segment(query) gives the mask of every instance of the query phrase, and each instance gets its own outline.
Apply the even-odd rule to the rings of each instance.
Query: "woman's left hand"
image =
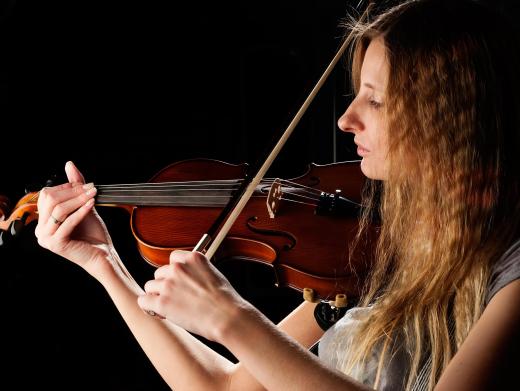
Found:
[[[170,264],[158,268],[154,275],[155,279],[147,282],[144,287],[146,293],[138,298],[138,304],[145,311],[167,319],[188,331],[192,332],[213,341],[220,342],[222,337],[240,311],[251,306],[236,292],[224,275],[213,266],[204,255],[198,252],[193,252],[176,250],[170,254]]]

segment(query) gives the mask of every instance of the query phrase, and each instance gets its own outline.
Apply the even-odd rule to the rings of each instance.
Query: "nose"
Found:
[[[338,119],[337,124],[340,129],[344,132],[356,133],[363,130],[364,128],[363,122],[362,122],[358,111],[356,107],[356,99],[354,99],[340,118]]]

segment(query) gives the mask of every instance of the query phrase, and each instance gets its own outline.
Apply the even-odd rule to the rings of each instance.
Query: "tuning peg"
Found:
[[[0,247],[6,245],[10,238],[9,232],[5,231],[0,231]]]
[[[34,183],[30,183],[25,186],[25,194],[33,193],[38,191],[42,189],[41,188],[42,186],[38,184],[33,182]]]
[[[50,176],[52,177],[48,179],[45,184],[45,187],[49,187],[54,186],[55,182],[57,178],[57,176],[58,175],[54,174]]]
[[[14,237],[20,234],[20,233],[25,225],[25,222],[28,216],[28,213],[24,213],[20,219],[17,219],[11,222],[9,229],[10,234]]]
[[[47,179],[44,183],[43,180],[34,181],[27,184],[26,184],[25,188],[25,192],[26,194],[36,192],[40,190],[44,187],[51,187],[55,185],[57,179],[57,175],[56,174],[52,174],[49,179]]]
[[[18,235],[21,231],[22,230],[24,225],[21,221],[22,220],[16,220],[12,221],[9,227],[9,231],[10,233],[13,237]]]

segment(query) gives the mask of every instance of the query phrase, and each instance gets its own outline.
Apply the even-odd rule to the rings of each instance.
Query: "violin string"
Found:
[[[222,189],[212,190],[213,193],[226,191],[225,192],[229,194],[222,195],[214,194],[208,195],[200,194],[201,191],[210,191],[207,189],[194,190],[199,194],[171,194],[169,190],[148,190],[134,189],[136,190],[118,191],[105,191],[99,194],[99,197],[122,199],[129,199],[142,198],[153,199],[169,197],[173,199],[190,198],[231,198],[231,191]],[[281,193],[283,194],[287,194],[304,199],[315,201],[319,201],[319,197],[310,197],[296,192],[292,192],[290,187]],[[152,191],[156,194],[149,195],[146,195],[146,191]],[[128,192],[138,192],[138,194],[128,194]],[[257,197],[265,197],[268,195],[258,195]],[[165,194],[157,194],[158,193],[167,193]]]
[[[281,182],[289,184],[294,187],[297,187],[306,191],[312,194],[320,194],[321,196],[322,190],[311,188],[313,187],[306,186],[302,184],[301,184],[288,180],[285,179]]]
[[[310,197],[302,195],[303,194],[287,192],[286,193],[282,192],[282,194],[288,194],[302,198],[307,199],[314,201],[319,201],[319,198]]]
[[[155,188],[168,187],[175,188],[180,187],[180,188],[188,186],[193,187],[197,187],[199,186],[207,188],[217,187],[221,186],[230,185],[238,187],[240,184],[241,180],[219,180],[217,181],[193,181],[171,182],[151,182],[143,183],[121,184],[99,185],[95,185],[99,189],[117,189],[140,188],[148,188],[146,187]]]
[[[155,182],[133,183],[126,183],[103,185],[96,185],[96,187],[128,187],[148,185],[157,185],[168,184],[172,185],[185,184],[194,184],[192,185],[201,184],[207,186],[208,183],[213,184],[220,184],[239,183],[242,179],[230,179],[228,180],[208,180],[186,181],[174,182],[170,181],[164,182]]]
[[[135,184],[105,185],[98,185],[97,188],[103,192],[116,192],[141,191],[139,192],[148,191],[175,190],[196,191],[232,191],[237,189],[238,185],[233,187],[220,187],[216,188],[213,186],[222,186],[225,184],[219,184],[211,183],[212,187],[208,187],[207,181],[199,181],[193,182],[188,183],[163,182],[159,183]],[[291,190],[293,187],[312,196],[321,195],[321,191],[300,184],[285,180],[281,180],[280,184],[289,184],[288,188],[284,190],[282,185],[282,190],[286,192]],[[197,187],[193,187],[194,183],[197,186],[206,186],[201,189]],[[268,180],[264,181],[264,185],[269,184]],[[259,191],[264,191],[261,187]]]
[[[126,194],[134,192],[144,193],[149,192],[155,192],[153,193],[162,192],[183,191],[206,192],[231,192],[237,189],[237,187],[229,188],[218,188],[214,189],[202,188],[187,188],[157,187],[152,187],[150,188],[143,188],[121,189],[110,189],[102,188],[97,190],[101,190],[103,194],[112,193],[122,193]],[[282,192],[291,192],[291,190],[303,190],[306,194],[317,195],[316,193],[311,193],[303,189],[295,188],[292,186],[282,186]],[[268,192],[264,192],[261,188],[257,190],[265,194]]]
[[[155,205],[177,203],[182,199],[187,200],[183,202],[189,202],[188,199],[219,199],[231,197],[231,193],[239,187],[243,179],[229,179],[225,180],[210,181],[204,180],[176,182],[154,182],[107,185],[97,185],[98,190],[102,190],[99,195],[113,202],[129,200],[138,200],[144,198]],[[263,193],[267,193],[265,186],[271,186],[277,179],[282,187],[282,194],[289,195],[294,198],[281,197],[283,200],[307,205],[316,206],[322,194],[322,191],[289,180],[276,178],[264,178],[258,186],[257,190]],[[167,193],[175,190],[190,191],[212,191],[213,195],[181,195],[177,194],[159,195],[143,195],[143,193],[150,192],[158,193],[165,192]],[[222,191],[230,193],[222,196],[213,193]],[[136,191],[140,194],[133,196],[127,193]],[[120,196],[113,193],[125,193]],[[309,200],[314,203],[308,203]]]
[[[167,198],[175,199],[184,198],[230,198],[230,195],[174,195],[170,194],[162,195],[153,195],[143,196],[142,194],[130,195],[124,194],[120,195],[112,194],[102,194],[101,197],[112,198],[125,198],[123,199],[142,198],[150,199]],[[265,198],[265,196],[254,196],[259,197]]]
[[[176,194],[158,195],[156,194],[147,196],[142,194],[151,191],[155,193],[160,193],[164,192],[168,193],[172,190],[172,185],[165,186],[164,182],[160,183],[148,183],[141,187],[137,188],[135,184],[131,184],[128,186],[124,184],[120,185],[105,185],[97,186],[103,191],[98,195],[107,198],[129,198],[146,197],[147,199],[161,197],[167,197],[171,196],[175,199],[184,198],[229,198],[231,195],[184,195]],[[298,189],[313,196],[311,197],[292,191],[294,186],[284,188],[282,185],[282,194],[286,194],[303,199],[319,202],[319,197],[315,198],[318,192],[313,193],[300,188],[297,183],[290,183],[298,186]],[[229,188],[209,189],[205,188],[201,189],[197,188],[183,188],[184,191],[197,191],[195,192],[206,191],[219,192],[223,191],[231,193],[236,187],[234,188]],[[198,183],[202,183],[207,186],[207,181],[195,181]],[[129,195],[128,192],[140,192],[136,195]],[[175,183],[174,188],[178,188],[177,183]],[[186,183],[182,183],[181,186],[187,185]],[[261,196],[254,196],[257,197],[266,197],[263,195]],[[283,182],[291,182],[283,180]],[[130,190],[126,188],[130,186]],[[266,182],[271,179],[263,181]],[[306,187],[302,185],[301,187]]]
[[[166,182],[153,182],[143,183],[123,184],[101,185],[95,185],[100,190],[110,190],[134,188],[145,189],[152,188],[150,189],[165,188],[171,188],[169,189],[182,188],[188,186],[192,187],[203,186],[208,189],[212,189],[212,187],[222,186],[227,184],[231,184],[238,187],[242,180],[240,179],[236,180],[201,181]],[[310,193],[315,194],[321,194],[321,191],[289,180],[281,179],[279,183],[288,184],[292,187],[296,187],[302,189],[304,189]],[[276,178],[266,178],[260,183],[263,185],[271,185]]]
[[[109,202],[109,200],[115,202],[120,201],[145,199],[156,203],[160,202],[165,203],[183,200],[214,199],[229,199],[231,195],[206,195],[208,196],[200,195],[156,195],[144,196],[140,194],[138,195],[129,195],[125,194],[121,195],[115,194],[105,194],[98,196],[98,202]],[[294,197],[297,199],[308,200],[316,202],[320,200],[295,193],[283,193],[291,196],[294,198],[281,197],[281,199],[304,203],[304,201],[296,201]],[[260,198],[267,198],[264,194],[251,197]],[[317,205],[316,203],[312,204],[308,205]]]
[[[231,195],[173,195],[169,194],[163,195],[154,195],[144,196],[140,194],[135,195],[121,194],[103,194],[98,196],[98,198],[102,197],[112,199],[124,199],[141,198],[152,199],[169,198],[174,200],[181,198],[229,198]],[[285,194],[313,201],[319,201],[319,199],[314,198],[305,196],[297,193],[286,192]],[[268,198],[264,195],[257,195],[251,197],[260,198]],[[281,199],[285,199],[282,196]]]
[[[283,197],[281,197],[281,200],[302,204],[311,206],[316,207],[317,205],[315,204],[294,200]]]
[[[161,206],[159,205],[171,206],[172,200],[167,198],[170,196],[163,196],[161,197],[166,197],[166,199],[157,200],[156,198],[161,196],[157,196],[153,200],[153,205]],[[124,202],[126,200],[126,196],[107,196],[107,199],[98,199],[98,203],[101,204],[105,203],[116,202],[118,198],[122,197]],[[314,207],[318,205],[315,203],[305,202],[285,197],[281,197],[280,200],[286,201],[288,202],[302,204]],[[169,197],[174,200],[178,201],[178,197]],[[260,197],[265,198],[265,196],[251,196],[254,197]],[[192,205],[195,206],[202,206],[200,205]],[[220,204],[214,206],[221,206]],[[212,204],[207,206],[213,206]],[[202,204],[205,205],[207,204]]]

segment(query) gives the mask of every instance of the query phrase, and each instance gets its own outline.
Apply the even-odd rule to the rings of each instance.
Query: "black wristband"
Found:
[[[333,325],[346,313],[349,307],[345,307],[339,308],[335,307],[327,302],[321,302],[316,305],[314,312],[314,316],[318,325],[325,331],[329,329]]]

